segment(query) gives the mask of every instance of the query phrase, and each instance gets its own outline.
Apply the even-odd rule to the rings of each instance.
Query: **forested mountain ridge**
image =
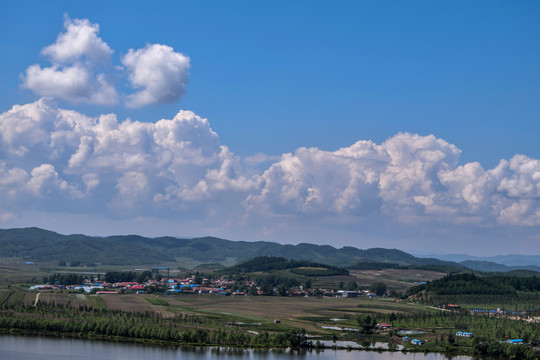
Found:
[[[77,260],[86,265],[96,263],[125,265],[175,263],[182,259],[189,259],[193,264],[212,263],[219,263],[229,266],[244,260],[260,256],[275,256],[297,260],[306,260],[336,266],[353,266],[360,263],[383,263],[403,265],[425,265],[463,267],[457,263],[431,258],[419,258],[397,249],[372,248],[364,250],[349,246],[338,249],[332,246],[303,243],[295,245],[284,245],[272,242],[257,241],[253,242],[227,240],[214,237],[191,238],[191,239],[168,237],[149,238],[135,235],[98,237],[94,237],[80,234],[64,235],[55,232],[34,227],[14,229],[0,229],[0,257],[17,257],[27,261],[63,261],[67,263]]]

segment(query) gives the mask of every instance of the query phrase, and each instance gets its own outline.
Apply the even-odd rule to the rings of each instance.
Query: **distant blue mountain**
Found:
[[[540,272],[540,267],[534,265],[522,266],[509,266],[502,264],[490,261],[476,260],[467,260],[459,262],[459,264],[471,269],[479,271],[490,272],[505,272],[521,270],[526,270]]]
[[[524,270],[532,270],[536,271],[540,270],[540,255],[523,255],[515,254],[491,256],[473,256],[465,254],[429,254],[429,256],[443,260],[456,262],[476,270],[485,271],[498,271]],[[495,270],[496,266],[494,265],[502,265],[508,267],[508,270],[503,270],[505,267],[499,267],[499,270]],[[418,253],[411,252],[417,256],[420,254]],[[494,270],[486,270],[489,268]]]

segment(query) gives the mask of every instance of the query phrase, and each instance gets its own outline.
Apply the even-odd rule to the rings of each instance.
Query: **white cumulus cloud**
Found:
[[[381,220],[415,226],[474,226],[496,228],[500,226],[529,227],[540,226],[540,160],[518,154],[488,170],[476,162],[459,164],[460,150],[444,140],[431,135],[400,133],[379,144],[365,139],[332,152],[314,148],[300,148],[277,159],[261,154],[243,159],[222,144],[207,120],[190,111],[181,110],[171,119],[143,122],[127,119],[120,121],[114,113],[93,117],[57,107],[51,99],[44,98],[30,104],[18,105],[0,115],[0,213],[17,215],[18,211],[25,210],[94,212],[124,218],[160,216],[197,219],[203,222],[211,217],[214,228],[244,226],[251,220],[272,219],[293,231],[297,222],[324,224],[355,224],[361,221]]]
[[[510,161],[503,160],[495,169],[486,170],[478,163],[458,164],[461,151],[453,145],[432,135],[424,136],[401,132],[379,145],[369,141],[360,141],[349,147],[330,152],[314,148],[300,148],[293,154],[286,154],[262,174],[261,187],[257,193],[250,194],[245,203],[248,212],[269,215],[292,214],[354,220],[361,216],[385,215],[404,223],[433,222],[457,224],[540,226],[540,161],[516,154]]]
[[[181,111],[172,119],[164,119],[150,123],[127,120],[119,122],[114,114],[103,115],[96,118],[88,117],[74,111],[57,108],[49,99],[41,99],[33,103],[15,107],[0,115],[1,140],[0,144],[2,180],[0,184],[12,198],[32,196],[62,198],[81,204],[87,201],[105,211],[112,209],[127,213],[138,211],[151,213],[165,209],[184,209],[190,204],[213,198],[221,193],[238,194],[237,204],[256,183],[256,178],[244,171],[242,161],[220,143],[218,135],[212,130],[208,121],[189,111]]]
[[[181,95],[185,92],[190,64],[190,59],[181,53],[175,52],[173,48],[165,45],[156,44],[152,44],[137,50],[130,49],[128,53],[123,57],[122,61],[129,73],[129,79],[133,87],[141,90],[128,96],[128,100],[127,105],[131,107],[138,107],[155,103],[165,103],[177,101]]]
[[[118,99],[118,95],[115,89],[109,82],[104,74],[98,74],[95,78],[91,70],[81,64],[74,64],[73,66],[67,67],[61,67],[55,66],[46,68],[42,68],[38,65],[33,65],[27,68],[23,86],[33,91],[37,94],[41,96],[53,97],[76,103],[88,103],[109,105],[117,103]]]
[[[107,105],[117,104],[123,98],[128,107],[138,107],[158,103],[168,103],[177,101],[186,90],[189,75],[190,58],[166,45],[156,44],[148,44],[142,49],[129,49],[128,53],[121,58],[122,66],[113,67],[113,50],[99,36],[100,26],[85,19],[72,19],[66,16],[64,23],[65,31],[59,34],[55,42],[42,50],[42,54],[50,61],[51,65],[47,67],[37,64],[30,65],[22,76],[22,87],[30,90],[40,96],[51,97],[74,103],[85,103]],[[130,94],[119,94],[117,87],[123,78],[127,81],[126,86],[129,90]]]
[[[23,78],[23,87],[31,90],[41,96],[53,97],[71,102],[78,103],[107,104],[108,105],[117,103],[119,97],[112,83],[104,73],[98,71],[100,63],[106,65],[110,62],[110,57],[113,52],[105,42],[98,35],[100,27],[86,19],[71,19],[67,16],[64,23],[65,32],[60,34],[55,43],[44,48],[42,52],[51,61],[52,66],[43,68],[37,64],[29,66]]]
[[[89,19],[71,19],[66,16],[64,24],[66,32],[59,34],[55,43],[44,48],[42,53],[50,58],[55,63],[71,63],[86,57],[98,62],[108,62],[113,51],[98,35],[99,31],[99,25],[90,23]]]

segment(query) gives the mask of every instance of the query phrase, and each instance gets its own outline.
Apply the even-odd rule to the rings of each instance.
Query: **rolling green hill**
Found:
[[[303,260],[292,260],[281,257],[256,256],[256,257],[242,262],[234,266],[222,270],[221,273],[232,274],[250,272],[263,272],[285,270],[290,270],[297,275],[312,276],[349,275],[349,271],[344,268]]]
[[[244,260],[260,256],[273,256],[297,260],[303,260],[342,267],[364,262],[391,263],[402,265],[447,266],[460,266],[456,263],[435,259],[418,258],[402,251],[395,249],[374,248],[365,250],[352,247],[345,247],[338,249],[328,245],[319,245],[304,243],[293,245],[283,245],[276,243],[259,241],[253,242],[225,240],[213,237],[206,237],[187,239],[168,237],[149,238],[135,235],[100,237],[93,237],[80,234],[64,235],[37,228],[26,228],[22,229],[0,229],[0,256],[21,258],[26,261],[43,262],[66,262],[79,261],[85,265],[99,263],[109,265],[163,264],[166,263],[184,266],[185,261],[195,265],[201,264],[218,263],[229,266]]]

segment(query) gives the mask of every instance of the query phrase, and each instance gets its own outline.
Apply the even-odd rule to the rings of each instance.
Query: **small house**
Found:
[[[510,339],[512,340],[508,340],[505,342],[512,344],[522,344],[524,343],[522,339]]]
[[[423,345],[425,343],[422,341],[417,339],[413,339],[411,342],[411,344],[419,346]]]
[[[337,290],[337,295],[338,297],[349,298],[353,298],[358,296],[358,292],[356,291],[339,290],[338,292]]]
[[[474,334],[469,332],[465,332],[459,331],[457,333],[456,331],[456,336],[463,337],[471,338],[474,337]]]
[[[379,329],[384,329],[382,330],[391,329],[392,327],[392,325],[387,323],[379,323],[375,326]]]

